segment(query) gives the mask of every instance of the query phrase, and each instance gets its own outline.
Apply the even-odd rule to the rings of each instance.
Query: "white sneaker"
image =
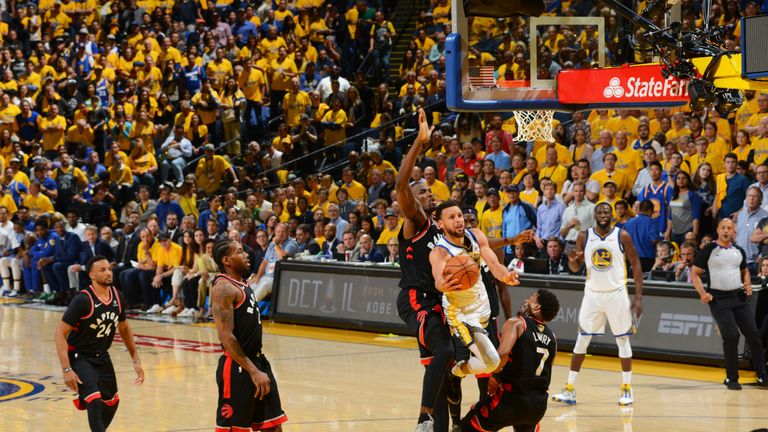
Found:
[[[625,384],[621,386],[621,395],[618,403],[621,406],[625,406],[633,404],[633,394],[632,389],[630,384]]]
[[[6,296],[8,298],[15,298],[19,296],[19,292],[15,290],[11,290]]]
[[[187,308],[185,309],[176,316],[178,317],[194,317],[195,315],[195,310],[192,308]]]
[[[171,305],[164,309],[161,313],[165,315],[171,315],[177,312],[178,311],[178,307],[175,305]]]
[[[576,392],[574,386],[566,383],[566,387],[561,390],[561,393],[556,394],[551,397],[552,401],[564,403],[570,405],[576,404]]]
[[[156,304],[154,305],[146,311],[147,313],[152,314],[160,313],[164,310],[163,309],[159,304]]]
[[[456,363],[451,370],[451,373],[455,376],[461,378],[463,378],[467,375],[461,370],[461,366],[467,362],[462,360]]]
[[[0,296],[5,297],[7,297],[9,293],[10,295],[11,290],[6,289],[2,289],[4,290],[0,291]]]
[[[434,432],[434,421],[431,416],[430,416],[429,420],[423,422],[418,424],[415,429],[414,432]]]

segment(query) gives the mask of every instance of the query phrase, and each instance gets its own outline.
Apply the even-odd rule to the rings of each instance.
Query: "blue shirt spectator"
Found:
[[[535,209],[527,203],[520,201],[518,188],[514,184],[507,187],[509,202],[502,211],[502,237],[511,238],[517,235],[521,232],[535,227],[537,222],[537,214]],[[505,246],[505,254],[512,255],[515,249],[511,246]]]
[[[564,204],[555,199],[554,196],[549,197],[545,197],[537,210],[537,223],[536,236],[544,242],[551,237],[555,237],[560,238],[560,229],[562,225],[562,215],[565,209]],[[552,190],[552,195],[554,195],[554,188],[547,185],[545,188],[545,194]]]
[[[493,161],[496,169],[499,170],[505,171],[509,169],[511,165],[511,159],[509,155],[505,152],[499,149],[498,152],[494,152],[488,153],[484,159]]]
[[[744,176],[735,172],[732,177],[728,178],[728,174],[724,174],[727,187],[726,188],[726,196],[722,201],[716,217],[719,219],[730,217],[730,215],[737,212],[742,208],[746,195],[747,188],[749,187],[749,180]]]
[[[218,229],[219,233],[224,233],[227,227],[228,221],[225,213],[221,210],[215,210],[215,217],[213,212],[210,208],[200,213],[198,224],[198,228],[199,228],[207,232],[207,226],[208,220],[213,218],[217,221],[218,225]]]
[[[658,224],[658,218],[652,218],[653,204],[649,201],[643,201],[640,205],[640,210],[637,216],[629,220],[624,224],[623,228],[631,237],[640,259],[643,264],[643,271],[650,271],[656,252],[654,242],[660,239]]]
[[[266,262],[266,266],[264,276],[269,277],[274,277],[275,263],[280,260],[277,253],[275,244],[273,240],[269,245],[265,254],[264,261]],[[281,245],[281,249],[289,256],[295,255],[300,250],[295,240],[291,238],[287,238]]]
[[[24,112],[24,108],[26,104],[22,103],[22,112],[16,116],[16,124],[18,128],[18,135],[22,141],[33,141],[39,136],[39,130],[37,122],[39,115],[37,112],[31,110],[25,116]]]

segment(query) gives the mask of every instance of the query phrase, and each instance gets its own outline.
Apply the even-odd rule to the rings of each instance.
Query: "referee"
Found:
[[[726,373],[725,384],[729,390],[741,390],[742,386],[738,381],[738,345],[741,331],[744,335],[752,355],[753,366],[757,374],[757,385],[768,387],[768,380],[763,349],[756,326],[755,318],[749,303],[752,292],[750,275],[747,269],[745,250],[733,243],[736,228],[730,219],[722,219],[717,226],[718,239],[706,245],[694,260],[691,275],[693,285],[700,297],[701,302],[710,306],[711,313],[717,324],[723,339]],[[709,276],[708,290],[704,289],[701,278],[705,271]]]

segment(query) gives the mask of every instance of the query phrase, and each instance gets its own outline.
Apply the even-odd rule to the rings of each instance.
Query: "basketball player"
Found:
[[[428,256],[440,237],[437,226],[431,216],[435,206],[435,198],[426,182],[422,180],[409,185],[410,175],[422,150],[423,145],[429,143],[433,128],[428,125],[424,110],[419,109],[419,134],[401,163],[396,184],[397,199],[404,217],[403,225],[398,235],[401,272],[400,286],[401,290],[397,298],[398,314],[417,337],[422,364],[426,366],[422,387],[421,404],[416,432],[438,431],[445,432],[448,428],[448,416],[444,382],[448,375],[448,369],[454,357],[454,346],[448,329],[445,324],[441,305],[442,293],[436,289]],[[433,410],[437,410],[433,419]]]
[[[216,432],[248,430],[278,432],[282,430],[281,424],[287,421],[287,417],[283,411],[276,382],[269,363],[262,352],[262,324],[255,294],[242,278],[251,270],[248,254],[239,242],[227,239],[217,243],[214,249],[214,262],[224,271],[215,277],[211,290],[212,310],[219,338],[225,353],[220,357],[216,377],[219,391]]]
[[[454,201],[446,201],[437,207],[436,212],[439,228],[443,231],[443,236],[431,252],[429,257],[436,288],[444,293],[442,304],[449,325],[452,331],[473,354],[468,361],[458,361],[451,372],[455,375],[461,377],[471,374],[489,373],[496,369],[499,361],[498,354],[485,329],[489,323],[491,311],[488,295],[482,277],[479,277],[473,287],[461,291],[459,280],[453,276],[444,279],[445,262],[451,257],[461,255],[469,256],[478,266],[478,270],[485,267],[498,279],[509,285],[518,285],[517,273],[508,271],[499,261],[495,253],[490,247],[484,234],[479,229],[465,229],[463,215],[459,204]]]
[[[606,202],[595,205],[595,226],[579,234],[575,248],[569,256],[569,266],[572,271],[578,271],[587,256],[585,290],[579,314],[579,332],[574,348],[569,372],[565,388],[560,393],[553,396],[552,400],[569,404],[576,404],[575,383],[592,336],[604,334],[606,318],[615,337],[622,369],[622,382],[620,394],[619,405],[625,406],[633,403],[633,395],[631,385],[632,352],[629,337],[634,331],[632,320],[632,309],[638,318],[642,315],[642,271],[640,261],[629,234],[619,228],[611,226],[612,207]],[[627,258],[631,266],[635,287],[635,296],[631,308],[626,284],[627,272],[626,264]]]
[[[507,320],[503,327],[501,344],[499,348],[500,362],[499,367],[489,383],[488,395],[481,394],[481,399],[462,420],[462,431],[497,431],[505,427],[512,426],[515,432],[535,431],[547,408],[547,391],[550,383],[552,364],[557,351],[557,343],[555,335],[545,324],[557,316],[560,306],[557,297],[551,292],[545,289],[540,289],[525,300],[517,317]]]
[[[96,255],[86,263],[86,270],[91,280],[91,285],[76,295],[65,312],[55,334],[56,349],[63,372],[64,383],[72,390],[78,392],[78,398],[74,402],[78,409],[87,411],[90,430],[94,432],[106,431],[116,413],[119,402],[117,383],[113,366],[108,351],[115,335],[115,329],[119,332],[132,359],[137,377],[134,384],[141,385],[144,381],[144,373],[138,355],[132,331],[127,321],[123,306],[125,302],[123,295],[112,286],[113,279],[111,263],[104,257]]]

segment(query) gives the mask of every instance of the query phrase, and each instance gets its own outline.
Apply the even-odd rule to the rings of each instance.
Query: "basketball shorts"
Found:
[[[538,424],[546,412],[548,395],[545,391],[539,391],[516,392],[504,391],[501,386],[493,396],[485,396],[476,404],[472,408],[462,420],[462,428],[463,432],[472,431],[484,432],[489,431],[498,431],[507,427],[513,427],[515,432],[533,432],[538,430]]]
[[[425,337],[427,327],[431,325],[437,325],[445,327],[445,342],[450,344],[450,338],[442,308],[440,302],[440,297],[425,292],[415,288],[401,289],[397,299],[398,315],[417,338],[421,362],[424,365],[428,365],[432,358],[432,352],[427,345]]]
[[[454,342],[456,361],[465,361],[469,360],[471,353],[469,349],[456,334],[452,335]],[[486,328],[487,335],[494,347],[498,349],[500,342],[497,317],[492,316],[490,319]],[[485,374],[476,376],[479,378],[485,378],[490,376],[490,374]]]
[[[216,432],[223,432],[227,431],[240,432],[272,428],[287,421],[287,417],[282,408],[277,384],[269,363],[261,354],[253,360],[258,369],[267,374],[270,379],[270,392],[261,399],[255,397],[255,387],[248,372],[238,365],[231,357],[224,355],[220,357],[216,375],[218,390],[218,402],[216,426]]]
[[[484,289],[476,301],[466,306],[459,307],[448,301],[447,296],[443,296],[443,307],[448,323],[451,328],[452,334],[458,337],[464,344],[468,346],[472,344],[474,340],[470,327],[485,329],[488,325],[491,315],[490,302]]]
[[[86,404],[100,399],[105,405],[112,406],[118,403],[119,399],[117,383],[113,366],[110,357],[108,353],[94,354],[86,354],[74,352],[70,354],[70,363],[72,368],[79,378],[82,384],[78,384],[78,398],[73,401],[76,407],[80,410],[86,410]]]
[[[580,333],[583,335],[604,335],[606,319],[612,332],[617,337],[631,334],[632,324],[632,315],[629,298],[626,288],[621,288],[617,290],[609,292],[597,292],[589,290],[585,291],[579,313],[579,321]]]

